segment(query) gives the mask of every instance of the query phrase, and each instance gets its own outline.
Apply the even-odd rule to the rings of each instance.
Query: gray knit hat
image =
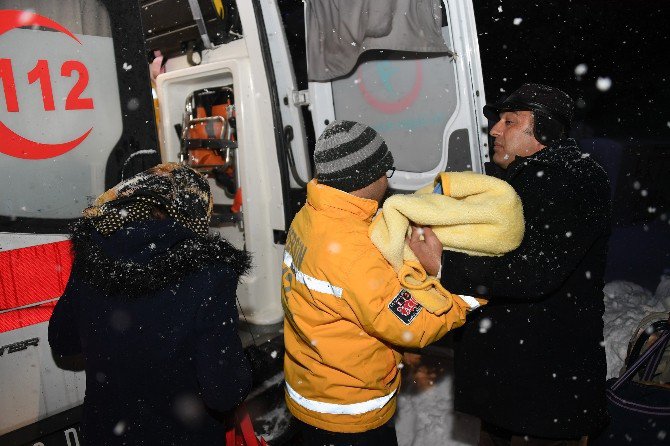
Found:
[[[328,125],[316,143],[314,155],[314,160],[316,171],[317,182],[348,192],[363,188],[375,182],[393,166],[393,157],[382,137],[372,128],[360,123],[349,121],[335,121]]]

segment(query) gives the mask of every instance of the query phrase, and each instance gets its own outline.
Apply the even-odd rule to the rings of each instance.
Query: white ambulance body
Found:
[[[302,1],[248,0],[228,1],[214,0],[117,2],[110,0],[0,0],[0,303],[0,445],[81,445],[76,427],[86,387],[81,363],[53,359],[47,340],[48,317],[67,280],[71,263],[66,227],[91,200],[118,181],[162,161],[190,161],[185,146],[184,129],[202,122],[185,120],[186,107],[199,93],[229,88],[235,97],[227,117],[213,120],[234,126],[234,144],[229,144],[228,174],[241,193],[231,193],[210,179],[217,207],[212,230],[254,254],[254,269],[238,287],[240,312],[248,324],[278,329],[283,318],[278,287],[287,227],[305,199],[305,184],[313,177],[310,161],[314,140],[333,119],[361,120],[381,132],[394,156],[396,171],[389,184],[397,192],[413,192],[443,170],[482,170],[489,153],[481,110],[485,100],[471,0],[444,0],[442,35],[451,54],[396,53],[391,48],[360,59],[349,75],[325,82],[305,82],[305,49],[286,43],[305,32]],[[146,53],[160,49],[170,39],[182,46],[182,55],[170,54],[155,84],[159,119],[155,120]],[[170,17],[187,14],[198,41],[183,41],[185,30],[160,26],[160,13]],[[218,20],[227,25],[212,33]],[[207,18],[211,9],[218,13],[218,18]],[[297,25],[286,22],[298,18]]]

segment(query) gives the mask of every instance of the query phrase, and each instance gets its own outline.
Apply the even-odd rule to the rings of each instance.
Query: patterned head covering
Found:
[[[213,207],[213,200],[207,180],[196,171],[180,163],[167,163],[158,165],[121,182],[98,197],[92,205],[83,211],[84,218],[89,219],[97,230],[104,236],[110,235],[130,222],[151,219],[154,208],[159,208],[182,225],[201,236],[206,236]]]

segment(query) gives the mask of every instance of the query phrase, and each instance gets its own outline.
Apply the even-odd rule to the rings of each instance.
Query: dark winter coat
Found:
[[[226,411],[233,409],[245,398],[251,386],[250,372],[236,328],[237,314],[235,294],[239,276],[249,265],[248,255],[216,237],[199,237],[172,219],[135,222],[104,238],[85,221],[73,233],[75,260],[73,270],[65,292],[57,304],[49,324],[49,341],[55,355],[70,355],[83,353],[86,373],[86,391],[82,432],[87,445],[224,445]]]
[[[607,422],[604,393],[606,366],[603,338],[603,281],[610,222],[610,199],[609,184],[604,170],[587,155],[582,153],[572,139],[554,143],[531,156],[517,158],[500,176],[512,185],[522,200],[526,225],[524,240],[518,249],[500,257],[471,257],[461,253],[445,252],[443,257],[442,282],[451,292],[489,296],[490,303],[469,315],[466,325],[455,334],[455,406],[457,410],[475,415],[490,423],[517,433],[546,438],[571,438],[594,433]]]

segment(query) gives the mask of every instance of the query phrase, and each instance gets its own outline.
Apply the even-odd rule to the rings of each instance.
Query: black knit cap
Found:
[[[335,121],[328,125],[317,141],[314,154],[317,182],[348,192],[364,188],[381,178],[393,165],[393,157],[382,137],[373,129],[365,124],[349,121]]]
[[[493,104],[487,104],[483,110],[486,117],[492,121],[498,121],[500,113],[506,111],[533,111],[535,118],[535,139],[544,144],[548,144],[554,140],[566,137],[571,126],[574,112],[574,104],[569,95],[559,89],[541,84],[528,83],[523,85],[504,99]]]

